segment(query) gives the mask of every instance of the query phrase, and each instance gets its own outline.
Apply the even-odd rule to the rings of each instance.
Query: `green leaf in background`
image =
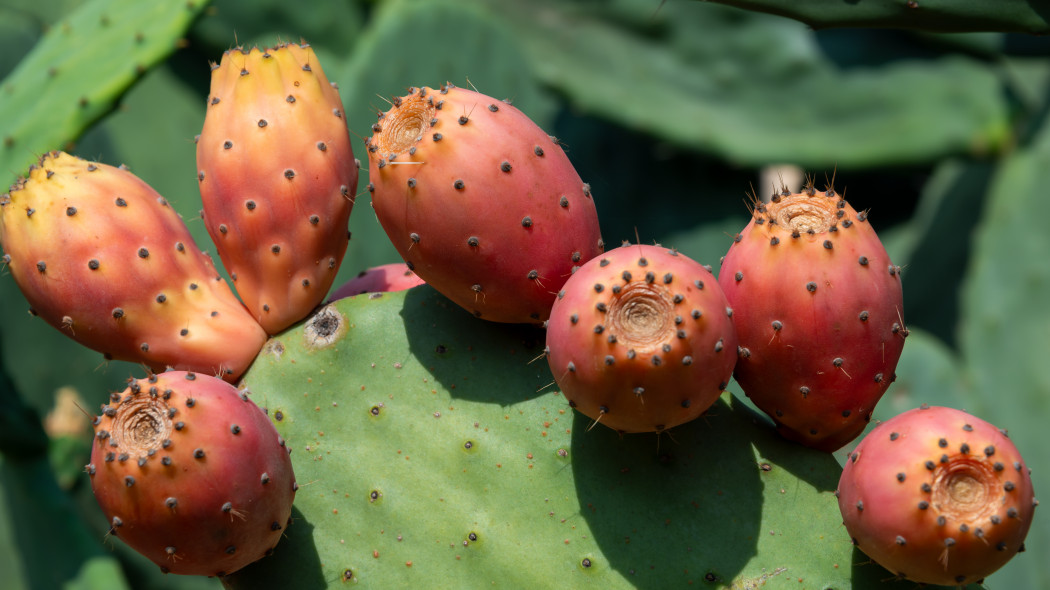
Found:
[[[0,158],[0,174],[6,174],[4,185],[10,184],[44,151],[60,149],[113,108],[117,99],[144,71],[170,55],[183,32],[206,4],[208,0],[159,0],[148,2],[136,0],[96,0],[82,4],[64,19],[50,28],[37,45],[0,84]]]
[[[1050,236],[1043,214],[1046,190],[1050,183],[1050,126],[1046,126],[1033,144],[1006,157],[993,177],[988,200],[974,239],[974,256],[963,283],[960,341],[968,376],[978,393],[973,405],[982,417],[1008,431],[1033,470],[1032,477],[1037,496],[1050,490],[1050,441],[1045,423],[1050,412],[1050,374],[1047,370],[1047,352],[1050,348]],[[1008,588],[1038,588],[1050,585],[1046,564],[1050,558],[1050,525],[1039,510],[1027,542],[1031,554],[1012,561],[995,579]]]
[[[126,585],[115,559],[104,551],[99,539],[95,538],[78,513],[74,502],[59,486],[48,460],[47,439],[38,414],[25,404],[0,360],[0,563],[3,567],[4,587],[14,590],[32,589],[49,590],[71,582],[79,588],[104,590],[122,590]]]
[[[880,236],[894,262],[903,268],[905,324],[920,326],[950,345],[955,347],[960,301],[960,289],[971,253],[971,236],[981,216],[982,208],[995,167],[994,162],[962,159],[946,159],[936,166],[923,186],[916,210],[909,221]],[[880,199],[873,199],[872,213],[875,217],[888,212]]]
[[[428,86],[436,88],[447,82],[464,87],[472,87],[485,94],[510,100],[518,108],[526,112],[540,127],[547,128],[551,125],[555,104],[530,75],[530,58],[517,43],[518,36],[496,12],[467,3],[450,0],[391,0],[380,4],[342,72],[334,73],[348,110],[350,127],[362,138],[369,135],[377,114],[390,108],[390,98],[406,94],[409,86]]]
[[[100,590],[121,590],[128,587],[116,559],[103,548],[101,541],[84,523],[73,502],[57,485],[46,458],[17,459],[5,454],[0,457],[0,565],[4,566],[4,587],[13,590],[52,590],[69,584],[77,588]]]
[[[873,422],[883,421],[925,403],[934,406],[944,406],[976,412],[974,392],[970,388],[970,384],[965,377],[961,361],[941,340],[922,330],[912,328],[896,370],[896,379],[878,405],[873,415]]]
[[[0,79],[13,70],[25,55],[34,45],[42,34],[43,24],[38,16],[33,13],[30,6],[0,6]]]
[[[694,230],[688,232],[676,233],[662,237],[660,243],[664,246],[675,249],[705,265],[711,266],[713,273],[718,274],[721,259],[726,253],[733,241],[733,237],[743,229],[750,221],[748,217],[741,215],[736,217],[728,217],[699,226]],[[747,213],[743,208],[740,212]]]
[[[647,7],[646,35],[609,19],[596,3],[541,0],[525,3],[496,0],[479,0],[515,25],[539,79],[567,95],[574,107],[744,166],[786,161],[808,167],[849,168],[924,163],[949,154],[996,151],[1008,134],[1007,110],[996,76],[986,65],[960,56],[903,61],[876,68],[838,70],[820,51],[807,27],[784,19],[698,2],[629,2]],[[959,80],[966,80],[966,92],[959,92]]]
[[[842,588],[886,578],[885,569],[857,563],[833,495],[841,468],[832,456],[784,442],[764,421],[727,394],[703,417],[664,435],[620,435],[573,412],[556,390],[542,353],[544,333],[533,328],[480,322],[425,285],[405,292],[341,299],[303,324],[274,338],[243,381],[255,401],[265,408],[289,446],[299,485],[292,526],[273,555],[223,580],[231,589],[300,584],[315,588],[341,588],[348,580],[377,588],[431,587],[472,588],[485,586],[642,588],[701,587],[769,587]],[[887,590],[910,584],[880,584]]]
[[[342,0],[312,0],[308,9],[301,4],[279,0],[212,0],[203,17],[194,27],[190,36],[201,51],[213,55],[210,60],[218,63],[224,50],[238,46],[249,47],[271,47],[280,42],[308,42],[315,48],[323,64],[328,64],[327,55],[345,56],[350,53],[363,26],[362,3]]]
[[[0,454],[26,458],[43,456],[47,451],[49,440],[42,426],[39,413],[24,402],[6,369],[0,355]],[[4,349],[0,341],[0,352]]]
[[[723,4],[785,16],[801,21],[814,28],[843,27],[885,27],[950,32],[985,31],[1020,32],[1038,34],[1050,34],[1050,7],[1037,0],[972,0],[965,2],[954,0],[915,0],[906,2],[895,0],[804,0],[712,0]]]

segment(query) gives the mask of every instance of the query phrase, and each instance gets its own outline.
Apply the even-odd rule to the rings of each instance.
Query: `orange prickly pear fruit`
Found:
[[[91,162],[60,152],[47,153],[0,200],[0,242],[5,252],[3,259],[34,313],[68,336],[110,358],[144,364],[159,372],[170,366],[235,380],[250,364],[266,340],[266,334],[218,274],[210,258],[198,249],[182,219],[159,193],[126,169]]]
[[[205,124],[197,141],[198,176],[206,228],[245,305],[268,333],[273,334],[300,320],[324,299],[335,279],[348,244],[348,222],[357,185],[359,165],[353,155],[339,91],[328,81],[313,50],[308,45],[285,44],[270,48],[234,49],[225,52],[220,63],[213,66]]]

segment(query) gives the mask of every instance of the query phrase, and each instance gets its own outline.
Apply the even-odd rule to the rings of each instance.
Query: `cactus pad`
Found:
[[[859,565],[836,512],[833,491],[841,468],[831,455],[784,444],[755,414],[726,393],[704,417],[664,434],[619,435],[608,428],[588,430],[591,420],[573,413],[561,394],[545,386],[553,380],[542,358],[542,332],[533,327],[480,322],[426,285],[408,291],[355,296],[328,305],[296,328],[272,338],[243,381],[288,443],[300,487],[287,537],[272,556],[223,580],[231,588],[294,584],[334,588],[355,582],[374,587],[406,587],[441,580],[451,588],[507,583],[515,587],[679,587],[691,582],[700,587],[751,587],[777,577],[814,588],[841,587],[885,577],[880,567]]]

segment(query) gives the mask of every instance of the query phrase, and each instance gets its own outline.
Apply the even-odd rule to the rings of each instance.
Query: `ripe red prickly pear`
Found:
[[[114,394],[95,422],[95,441],[87,470],[96,499],[111,525],[110,532],[169,573],[215,576],[227,575],[268,554],[277,544],[290,517],[296,486],[287,447],[264,412],[232,385],[215,378],[178,371],[129,380],[129,386],[122,394]]]
[[[348,245],[347,227],[358,179],[358,163],[354,159],[338,90],[328,82],[312,49],[306,45],[288,44],[262,50],[237,48],[225,52],[220,64],[213,66],[209,102],[203,129],[197,141],[198,175],[206,227],[247,308],[271,335],[304,318],[328,294]]]
[[[572,407],[606,426],[624,432],[659,432],[701,416],[717,399],[730,379],[736,359],[737,339],[728,303],[709,269],[675,251],[656,246],[626,244],[584,264],[568,279],[554,304],[547,326],[547,357],[557,383]]]
[[[877,402],[895,377],[894,372],[908,332],[901,317],[903,304],[899,267],[893,265],[864,212],[858,213],[832,189],[817,192],[810,184],[799,194],[775,194],[769,204],[756,203],[752,220],[736,238],[723,261],[718,280],[734,310],[740,345],[735,377],[742,390],[773,419],[782,435],[805,445],[833,452],[861,434]]]
[[[367,143],[372,203],[380,223],[409,267],[431,286],[478,317],[496,322],[538,323],[547,318],[555,296],[574,268],[603,251],[596,210],[589,187],[583,183],[559,144],[518,109],[480,93],[447,85],[436,91],[424,86],[394,100],[392,108],[380,116]]]
[[[329,299],[331,301],[365,293],[388,292],[405,290],[420,285],[425,284],[404,262],[380,265],[366,269],[333,291]]]
[[[235,379],[247,368],[266,340],[266,334],[219,276],[209,257],[199,251],[181,218],[156,191],[127,170],[83,160],[61,152],[48,153],[0,199],[0,235],[8,268],[31,306],[31,311],[71,338],[111,358],[146,364],[157,372],[170,366]]]
[[[1032,520],[1035,504],[1029,471],[1020,454],[1005,432],[977,417],[951,408],[925,406],[902,413],[876,427],[863,439],[847,461],[840,479],[837,495],[845,526],[857,546],[876,562],[902,578],[922,583],[952,585],[977,582],[1000,568],[1021,550]]]

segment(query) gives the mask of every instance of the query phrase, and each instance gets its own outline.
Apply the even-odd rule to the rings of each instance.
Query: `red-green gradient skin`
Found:
[[[827,451],[837,450],[858,436],[869,422],[872,410],[895,377],[894,373],[908,331],[904,324],[900,269],[893,265],[870,223],[835,192],[809,190],[800,193],[776,195],[771,203],[756,206],[752,220],[735,239],[721,265],[719,282],[736,314],[735,320],[741,347],[735,374],[738,384],[754,403],[774,420],[781,435],[805,445]]]
[[[334,290],[328,300],[332,301],[365,293],[379,293],[406,290],[424,283],[404,262],[380,265],[366,269]]]
[[[354,158],[339,93],[326,77],[310,46],[289,44],[266,49],[235,49],[225,52],[220,64],[213,67],[208,105],[203,129],[197,141],[198,176],[206,228],[244,303],[269,334],[275,334],[306,316],[322,301],[332,285],[348,245],[348,224],[358,179],[358,163]]]
[[[857,546],[873,560],[900,577],[920,583],[951,585],[974,583],[996,571],[1022,549],[1036,506],[1029,470],[1016,447],[1004,433],[986,421],[954,408],[924,406],[904,412],[874,428],[858,445],[844,467],[837,493],[845,527]]]
[[[182,219],[154,189],[126,169],[89,162],[62,152],[50,152],[0,199],[0,236],[8,268],[35,314],[74,340],[111,358],[144,364],[159,372],[170,366],[235,380],[250,364],[266,340],[266,334],[217,273],[210,258],[198,249]]]
[[[587,262],[570,277],[554,304],[547,326],[547,358],[556,382],[572,407],[603,425],[622,432],[660,432],[699,417],[716,401],[727,385],[736,362],[737,339],[732,319],[733,313],[711,272],[699,263],[675,251],[658,246],[624,245]]]
[[[231,573],[273,551],[289,522],[296,486],[288,449],[265,413],[231,384],[204,375],[175,371],[133,380],[122,394],[114,394],[95,423],[95,437],[88,472],[96,499],[111,526],[111,533],[169,573],[192,575],[219,576]]]
[[[381,116],[367,142],[369,161],[369,186],[376,215],[400,255],[421,279],[477,317],[496,322],[539,324],[548,317],[555,296],[574,268],[603,251],[595,205],[589,187],[583,183],[560,145],[518,109],[503,101],[450,85],[438,90],[423,87],[393,101],[393,107]]]

